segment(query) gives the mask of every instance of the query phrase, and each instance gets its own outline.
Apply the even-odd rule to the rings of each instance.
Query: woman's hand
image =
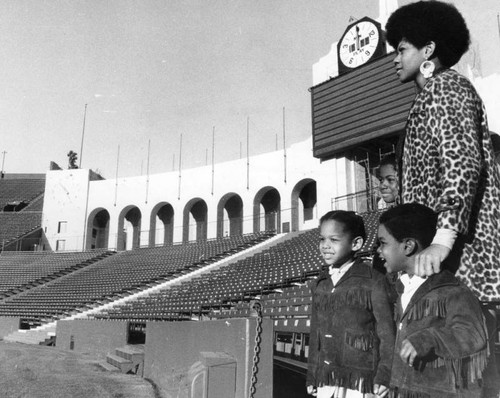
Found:
[[[307,393],[310,395],[315,396],[317,395],[317,391],[316,387],[312,386],[313,385],[308,385],[307,388]]]
[[[418,276],[423,277],[429,276],[439,272],[441,268],[441,264],[444,260],[449,255],[450,251],[448,247],[438,244],[432,244],[421,252],[415,256],[414,270],[414,274]]]

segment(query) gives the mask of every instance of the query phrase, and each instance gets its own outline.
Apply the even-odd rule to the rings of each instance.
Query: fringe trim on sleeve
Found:
[[[482,378],[482,373],[486,367],[490,349],[486,348],[485,349],[465,358],[455,359],[445,359],[447,366],[451,368],[455,376],[457,388],[468,388],[468,383],[475,383],[477,380]]]
[[[400,389],[397,387],[395,387],[390,390],[389,394],[389,398],[430,398],[430,395],[426,393],[415,391],[408,390],[404,389]]]
[[[370,393],[373,394],[373,374],[370,372],[364,372],[346,368],[329,369],[325,367],[319,386],[337,386],[359,391],[364,394]]]
[[[365,352],[370,351],[374,346],[374,336],[371,334],[366,334],[354,335],[347,331],[345,335],[345,343],[352,347]]]
[[[368,310],[372,311],[371,292],[363,289],[354,289],[336,294],[318,294],[319,297],[315,301],[316,309],[322,311],[334,310],[348,306],[359,306]]]
[[[478,380],[482,378],[482,373],[486,367],[489,354],[489,349],[488,347],[483,350],[476,353],[470,356],[458,359],[446,359],[439,357],[435,360],[426,363],[426,365],[432,368],[436,368],[446,366],[448,371],[453,373],[456,383],[456,388],[462,389],[463,388],[468,388],[468,384],[477,382]]]

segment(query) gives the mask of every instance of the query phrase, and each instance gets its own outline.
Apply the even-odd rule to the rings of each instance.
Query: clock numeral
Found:
[[[369,35],[370,37],[375,35],[377,33],[373,30],[372,29],[369,33]]]
[[[371,52],[369,50],[365,50],[365,55],[370,56]]]

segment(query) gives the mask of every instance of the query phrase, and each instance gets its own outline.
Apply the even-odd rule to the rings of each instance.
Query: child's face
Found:
[[[333,220],[327,220],[320,225],[320,241],[319,248],[322,256],[326,264],[330,266],[339,267],[349,261],[353,256],[353,246],[354,242],[348,233],[345,232],[343,224]]]
[[[404,271],[406,266],[405,244],[396,240],[383,225],[379,225],[378,232],[379,247],[378,247],[377,251],[382,259],[385,260],[384,266],[389,273]]]
[[[387,203],[394,203],[398,195],[398,180],[396,171],[393,165],[389,164],[380,166],[378,180],[379,178],[379,187],[380,193],[383,199]]]

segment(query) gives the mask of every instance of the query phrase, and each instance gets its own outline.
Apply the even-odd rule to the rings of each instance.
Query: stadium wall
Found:
[[[10,334],[19,330],[20,324],[20,318],[18,317],[0,317],[0,338],[2,338]]]
[[[114,353],[115,349],[127,345],[128,321],[122,321],[81,320],[61,320],[57,321],[56,332],[56,347],[66,350],[73,350],[80,353],[87,353],[101,359],[105,358],[108,353]]]
[[[296,231],[315,227],[321,215],[332,209],[332,199],[352,192],[357,164],[345,159],[338,159],[323,163],[312,157],[311,139],[287,148],[286,164],[283,150],[233,161],[215,164],[213,171],[211,166],[202,167],[166,173],[106,180],[92,180],[90,170],[80,169],[51,171],[47,173],[42,227],[51,250],[82,250],[91,248],[89,243],[93,237],[92,225],[96,216],[104,214],[108,219],[100,247],[120,250],[162,244],[163,233],[158,226],[162,224],[154,214],[162,206],[169,207],[173,213],[172,242],[178,242],[197,239],[199,225],[190,210],[199,203],[206,207],[206,217],[203,221],[207,239],[228,235],[228,221],[225,215],[224,226],[220,225],[221,202],[229,197],[240,198],[242,205],[242,234],[253,233],[266,229],[263,205],[259,201],[267,192],[275,190],[279,199],[277,226],[278,232],[294,223]],[[316,201],[312,217],[305,221],[301,211],[295,212],[291,208],[297,208],[297,190],[308,181],[316,182]]]
[[[167,396],[190,396],[182,394],[190,388],[194,379],[203,366],[211,362],[216,366],[226,365],[226,373],[233,373],[226,376],[226,380],[220,379],[225,376],[219,373],[218,381],[228,383],[235,382],[235,395],[225,395],[215,394],[215,390],[209,391],[208,397],[232,396],[237,397],[248,397],[251,385],[254,350],[256,331],[256,318],[240,319],[233,318],[228,320],[196,322],[149,322],[146,327],[147,335],[145,350],[144,377],[153,380]],[[273,376],[273,332],[272,319],[263,319],[256,386],[254,398],[266,398],[272,396]],[[231,366],[232,358],[235,362],[235,377]],[[223,387],[217,385],[212,388]]]

